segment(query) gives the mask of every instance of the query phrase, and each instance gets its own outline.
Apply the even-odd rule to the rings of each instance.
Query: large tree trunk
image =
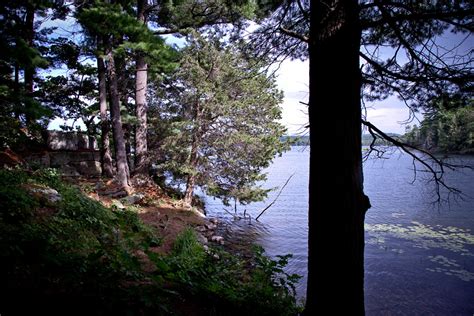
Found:
[[[112,125],[115,149],[116,158],[117,178],[121,186],[128,192],[130,191],[129,182],[129,169],[127,161],[126,149],[124,135],[121,118],[120,107],[120,96],[118,88],[118,83],[114,57],[110,49],[107,55],[107,68],[109,79],[109,85],[111,101],[110,110],[111,108]]]
[[[109,126],[109,122],[107,116],[107,100],[106,102],[107,95],[106,72],[104,62],[102,57],[98,56],[97,59],[98,69],[99,91],[100,121],[101,119],[101,160],[102,174],[107,177],[113,177],[114,173],[113,169],[112,158],[110,150]]]
[[[147,70],[148,66],[146,62],[144,54],[139,51],[136,61],[136,93],[135,97],[136,109],[136,114],[138,122],[135,135],[136,153],[136,167],[134,171],[137,174],[148,174],[148,167],[149,165],[147,143],[147,102],[146,98],[147,90]],[[146,23],[145,9],[146,1],[144,0],[137,0],[137,17],[140,22]]]
[[[330,310],[332,314],[349,315],[364,315],[364,223],[365,213],[370,206],[368,198],[364,195],[361,150],[361,110],[360,95],[361,83],[358,57],[361,33],[358,21],[357,0],[345,1],[341,0],[323,1],[312,0],[311,5],[311,26],[309,50],[310,56],[310,93],[309,108],[310,134],[309,237],[307,300],[304,315],[320,314]]]

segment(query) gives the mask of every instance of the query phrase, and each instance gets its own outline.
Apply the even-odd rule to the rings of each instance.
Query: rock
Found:
[[[99,191],[105,188],[105,186],[103,182],[102,181],[98,181],[95,185],[95,191]]]
[[[221,236],[216,235],[211,237],[211,241],[218,243],[222,245],[224,244],[224,238]]]
[[[206,225],[205,223],[205,227],[209,230],[215,230],[217,227],[218,226],[212,223],[207,223]]]
[[[205,232],[207,230],[206,227],[205,227],[201,225],[198,226],[194,229],[199,232]]]
[[[205,218],[206,216],[205,214],[193,207],[192,206],[190,210],[192,210],[190,211],[202,218]]]
[[[208,239],[201,234],[199,232],[198,234],[197,232],[196,237],[198,241],[199,242],[204,245],[206,245],[208,243]]]
[[[59,192],[54,189],[37,185],[31,184],[27,184],[26,186],[25,184],[25,189],[36,199],[41,203],[48,206],[53,206],[57,204],[57,203],[61,201],[62,197],[59,193]]]
[[[128,194],[125,190],[121,189],[117,189],[119,190],[114,190],[102,192],[99,192],[99,194],[103,196],[107,196],[111,198],[117,199],[118,198],[122,198],[128,196]]]
[[[143,193],[135,193],[137,194],[130,195],[122,199],[122,201],[126,204],[131,205],[139,203],[145,196]]]
[[[218,219],[216,218],[210,218],[209,221],[210,222],[216,225],[218,224]]]
[[[121,210],[125,209],[125,206],[118,200],[113,200],[112,205],[110,206],[115,207],[118,209]]]

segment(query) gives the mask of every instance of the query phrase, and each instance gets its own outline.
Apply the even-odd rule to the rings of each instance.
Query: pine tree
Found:
[[[279,104],[282,100],[282,93],[276,89],[274,78],[261,71],[261,64],[246,59],[233,47],[224,47],[215,37],[207,41],[199,35],[195,34],[189,37],[190,44],[184,51],[180,66],[169,86],[167,101],[162,104],[164,109],[162,115],[167,115],[173,132],[164,142],[163,150],[167,162],[161,168],[173,170],[175,176],[184,179],[186,186],[184,200],[191,205],[195,186],[203,187],[207,193],[220,198],[227,204],[231,198],[242,203],[261,200],[268,192],[258,186],[258,182],[264,180],[266,176],[261,173],[263,168],[267,167],[276,154],[280,153],[288,147],[279,140],[286,130],[277,120],[281,118]]]

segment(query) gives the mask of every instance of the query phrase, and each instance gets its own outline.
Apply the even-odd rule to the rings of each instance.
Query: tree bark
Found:
[[[135,168],[134,172],[137,174],[148,174],[149,161],[147,155],[148,155],[147,140],[147,102],[146,98],[147,90],[147,70],[148,66],[144,54],[139,51],[136,60],[136,89],[135,93],[136,115],[138,123],[135,136],[136,152]],[[146,17],[145,13],[146,5],[146,0],[137,0],[137,18],[141,23],[146,23]]]
[[[189,165],[193,172],[188,176],[185,193],[184,200],[186,204],[192,205],[192,199],[196,180],[196,176],[194,172],[198,166],[198,162],[199,158],[198,156],[199,144],[203,131],[201,119],[202,117],[202,111],[200,102],[197,100],[194,107],[195,114],[194,115],[194,123],[195,125],[192,132],[192,136],[191,151],[189,161]]]
[[[34,33],[35,35],[34,26],[34,21],[35,9],[32,3],[28,3],[26,8],[25,27],[25,32],[24,39],[27,44],[30,48],[34,46]],[[28,95],[32,95],[34,91],[34,81],[35,67],[32,63],[25,66],[24,73],[24,78],[25,90]]]
[[[109,78],[109,85],[111,101],[111,107],[110,105],[112,120],[112,127],[116,157],[117,179],[122,188],[129,192],[130,188],[129,183],[129,169],[127,161],[126,149],[124,135],[121,118],[120,107],[120,96],[118,87],[118,83],[114,57],[112,52],[110,49],[107,53],[107,70]]]
[[[192,201],[195,184],[196,177],[194,173],[193,173],[189,175],[187,180],[185,194],[184,198],[184,202],[190,205],[192,205]],[[198,161],[198,137],[195,133],[193,136],[191,151],[190,156],[190,166],[193,171],[197,167]]]
[[[101,131],[101,159],[102,175],[110,178],[114,176],[111,152],[110,153],[109,122],[107,116],[107,99],[106,69],[102,57],[98,56],[97,58],[98,70],[99,92],[99,105],[100,109]]]
[[[364,222],[365,214],[370,204],[363,191],[363,182],[361,144],[361,105],[360,101],[361,77],[359,66],[359,53],[361,33],[358,18],[358,0],[345,1],[341,0],[323,1],[312,0],[311,5],[311,24],[309,48],[310,62],[310,97],[309,104],[310,138],[309,227],[307,298],[305,309],[305,315],[321,314],[329,310],[332,314],[351,315],[364,315]]]

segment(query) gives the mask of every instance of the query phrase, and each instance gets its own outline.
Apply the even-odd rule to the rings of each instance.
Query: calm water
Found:
[[[433,205],[432,186],[421,179],[412,183],[414,175],[410,157],[395,153],[388,159],[369,160],[364,164],[366,193],[371,199],[372,207],[367,214],[366,227],[365,273],[366,277],[366,310],[368,315],[474,315],[474,194],[474,170],[447,174],[447,179],[469,197],[440,206]],[[294,255],[287,269],[289,273],[297,273],[303,276],[297,289],[299,297],[305,295],[307,252],[308,151],[296,147],[291,151],[276,159],[268,170],[268,181],[264,184],[267,188],[282,186],[290,176],[294,175],[273,206],[260,218],[260,222],[245,220],[232,220],[226,229],[235,247],[246,247],[249,239],[263,246],[270,256],[289,253]],[[238,214],[242,215],[244,210],[254,218],[277,195],[278,189],[264,202],[239,207]],[[219,201],[207,198],[207,210],[210,215],[231,219],[229,215]],[[460,158],[463,164],[474,166],[474,156]]]

